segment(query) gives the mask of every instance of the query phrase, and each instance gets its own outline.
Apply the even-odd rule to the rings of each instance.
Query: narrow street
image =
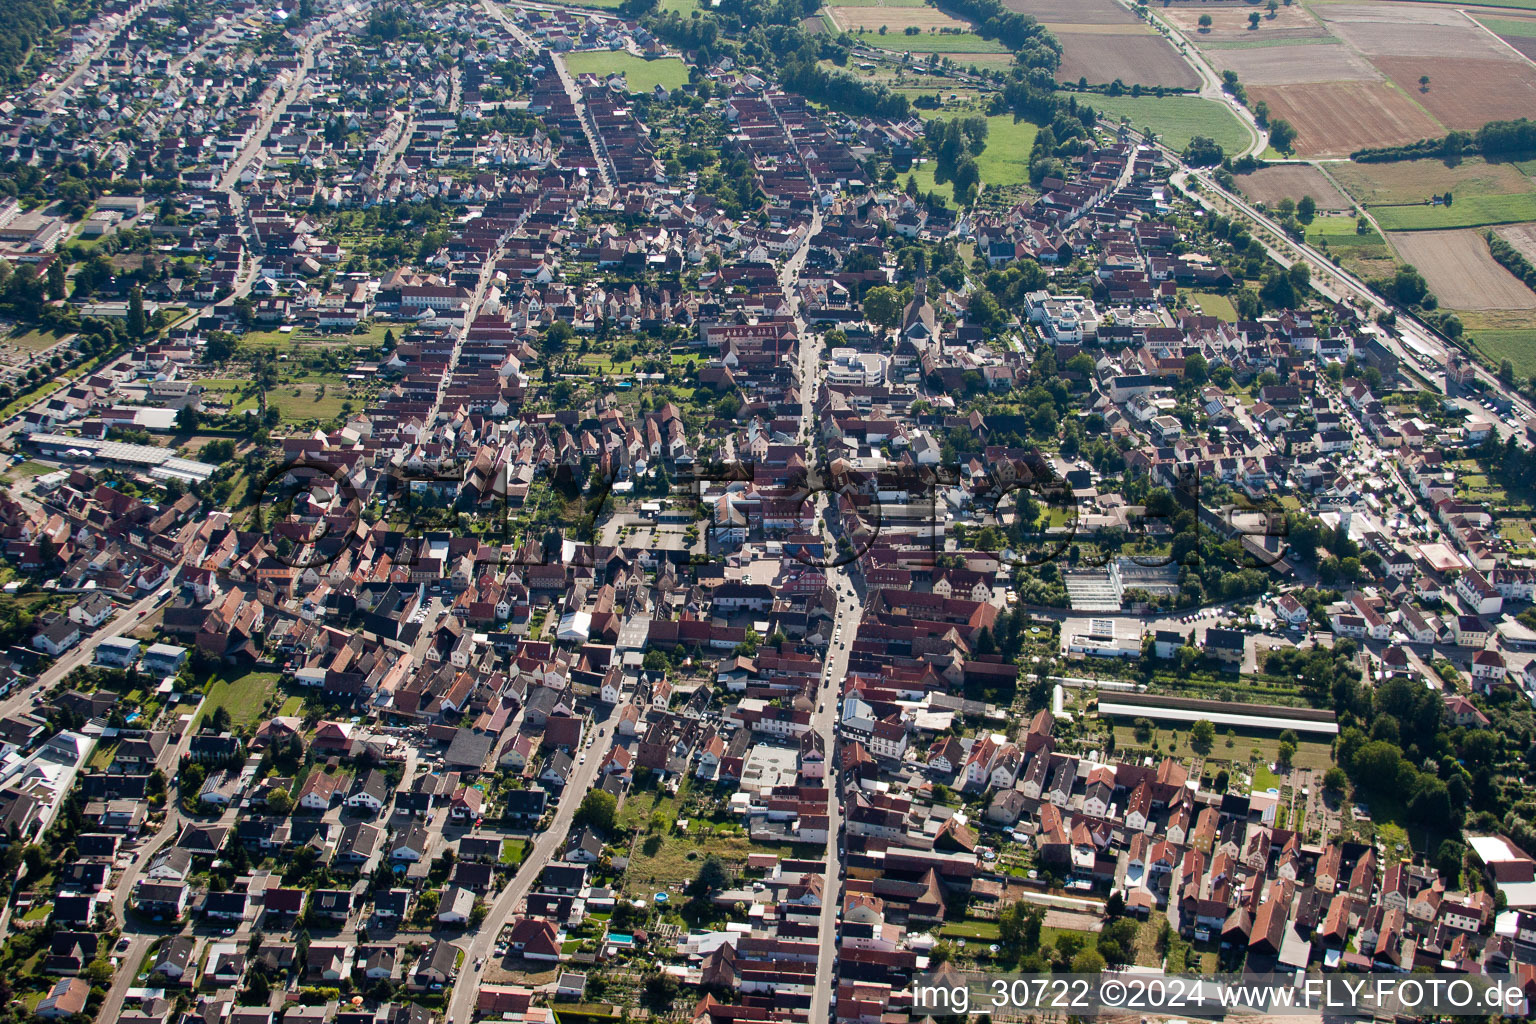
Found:
[[[516,914],[546,866],[560,857],[576,812],[583,798],[593,787],[606,745],[613,737],[612,708],[601,711],[603,718],[594,717],[587,731],[583,749],[570,779],[562,791],[550,825],[540,831],[530,840],[532,847],[510,883],[491,903],[489,912],[473,934],[466,937],[464,961],[453,987],[447,1020],[466,1023],[472,1019],[479,987],[485,983],[484,964],[491,958],[499,932]]]

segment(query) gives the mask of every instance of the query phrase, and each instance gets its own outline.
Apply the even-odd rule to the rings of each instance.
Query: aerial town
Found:
[[[0,859],[0,1024],[622,1024],[882,1024],[950,1019],[913,1002],[913,979],[936,972],[1419,972],[1509,976],[1536,998],[1536,122],[1536,21],[1527,4],[1336,0],[884,0],[430,0],[0,0]]]

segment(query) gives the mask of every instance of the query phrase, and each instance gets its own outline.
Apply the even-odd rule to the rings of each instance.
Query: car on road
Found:
[[[119,952],[123,952],[127,950],[131,944],[131,939],[125,936],[119,940],[115,948]]]

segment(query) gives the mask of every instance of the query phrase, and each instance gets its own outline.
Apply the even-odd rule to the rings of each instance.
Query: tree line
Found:
[[[1521,118],[1514,120],[1488,122],[1474,132],[1453,131],[1441,138],[1427,138],[1397,146],[1364,148],[1351,153],[1351,159],[1361,163],[1390,162],[1439,157],[1453,164],[1467,154],[1478,155],[1490,160],[1503,159],[1522,159],[1536,154],[1536,120]]]
[[[1530,288],[1536,291],[1536,267],[1523,253],[1490,229],[1485,235],[1493,258]]]

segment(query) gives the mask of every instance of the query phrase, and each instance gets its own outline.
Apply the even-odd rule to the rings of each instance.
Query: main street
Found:
[[[829,788],[827,842],[823,865],[824,882],[818,934],[819,952],[809,1020],[816,1024],[829,1019],[836,982],[838,926],[841,904],[841,876],[842,812],[838,773],[836,731],[842,682],[847,670],[848,646],[862,612],[847,564],[826,567],[827,581],[838,596],[833,633],[818,685],[810,728],[822,738],[826,765],[826,783]],[[803,317],[797,283],[814,237],[822,230],[820,212],[815,212],[800,245],[781,267],[780,283],[797,326],[802,437],[808,442],[807,465],[810,479],[815,482],[815,399],[819,392],[824,341],[811,333]],[[826,490],[813,490],[805,498],[815,505],[818,532],[830,557],[836,548],[829,521],[836,522],[837,497]]]

